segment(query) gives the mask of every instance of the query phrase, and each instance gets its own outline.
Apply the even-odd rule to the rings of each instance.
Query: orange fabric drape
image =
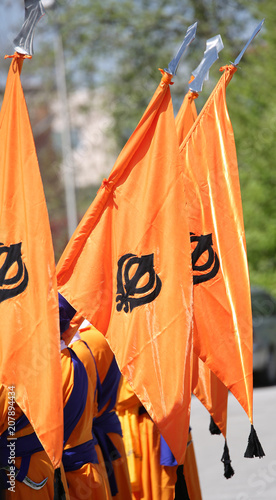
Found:
[[[177,133],[179,145],[180,147],[187,135],[190,131],[197,117],[197,112],[195,102],[195,100],[198,96],[198,94],[190,91],[188,91],[185,96],[181,106],[179,110],[175,119]]]
[[[15,53],[10,65],[0,117],[0,263],[0,305],[2,333],[0,337],[0,383],[7,386],[15,386],[16,401],[26,415],[50,458],[55,468],[59,466],[62,454],[63,442],[63,415],[59,327],[59,314],[55,263],[49,221],[32,132],[20,78],[20,73],[24,56]]]
[[[216,376],[200,358],[193,352],[193,379],[192,388],[193,392],[206,408],[224,436],[226,438],[228,388],[216,377]],[[180,147],[184,142],[186,137],[190,131],[197,117],[197,113],[195,101],[199,94],[189,91],[184,98],[183,102],[176,117],[176,126]],[[185,170],[185,175],[189,177],[189,170]],[[191,182],[196,182],[196,178],[192,177]],[[196,324],[196,317],[194,321]]]
[[[229,65],[225,70],[219,81],[180,148],[184,170],[186,194],[189,216],[189,226],[191,234],[193,274],[194,286],[194,316],[195,320],[194,339],[194,351],[236,397],[248,415],[252,424],[252,397],[253,393],[252,372],[252,320],[250,288],[239,179],[234,136],[226,104],[226,87],[237,68]]]
[[[184,185],[169,85],[171,76],[165,74],[140,122],[119,156],[108,179],[104,181],[97,195],[71,239],[58,264],[58,280],[59,290],[78,312],[90,321],[107,339],[115,355],[120,369],[127,379],[168,443],[179,462],[183,461],[187,442],[191,387],[191,323],[192,281],[190,251],[190,242],[185,203],[183,199]],[[174,432],[177,426],[183,430],[180,436]]]

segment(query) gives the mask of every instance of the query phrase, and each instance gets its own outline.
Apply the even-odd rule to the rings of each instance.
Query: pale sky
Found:
[[[13,0],[13,2],[9,2],[8,6],[0,5],[0,53],[1,61],[4,56],[7,49],[13,48],[12,41],[15,37],[19,31],[24,21],[25,12],[24,8],[24,4],[23,0]]]

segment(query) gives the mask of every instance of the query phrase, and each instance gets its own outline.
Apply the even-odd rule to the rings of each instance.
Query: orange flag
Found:
[[[185,96],[181,106],[179,110],[175,119],[176,127],[178,138],[179,145],[181,146],[187,135],[190,131],[197,117],[197,112],[194,100],[198,97],[198,94],[195,92],[188,91]]]
[[[206,408],[212,417],[215,423],[226,439],[227,406],[228,394],[228,389],[216,376],[200,358],[193,352],[193,370],[192,389],[193,393],[202,403]],[[191,129],[197,117],[197,112],[195,104],[195,100],[199,95],[195,92],[188,91],[184,98],[183,102],[175,119],[179,143],[181,147],[187,135]],[[189,176],[189,171],[187,170],[184,175]],[[196,319],[195,317],[193,326],[195,329]]]
[[[0,118],[0,169],[1,181],[0,204],[0,303],[2,335],[0,337],[0,383],[8,387],[15,395],[16,401],[28,418],[56,469],[60,464],[63,446],[63,413],[59,329],[59,314],[55,264],[48,216],[35,148],[31,127],[20,78],[20,74],[24,56],[15,53],[11,62]]]
[[[105,335],[115,355],[121,371],[158,427],[179,463],[183,463],[187,441],[190,409],[191,387],[191,358],[192,280],[189,232],[185,205],[183,201],[184,185],[169,85],[172,76],[165,73],[149,105],[137,127],[119,156],[108,179],[104,181],[97,195],[71,239],[61,258],[57,268],[59,290],[76,310]]]
[[[191,238],[194,291],[194,311],[195,325],[193,346],[196,353],[234,395],[247,413],[252,425],[249,444],[253,455],[259,453],[254,447],[256,442],[252,411],[253,391],[252,360],[253,356],[252,335],[252,319],[250,287],[244,229],[242,207],[234,136],[226,104],[226,88],[236,69],[233,65],[227,67],[182,145],[180,149],[183,162]]]

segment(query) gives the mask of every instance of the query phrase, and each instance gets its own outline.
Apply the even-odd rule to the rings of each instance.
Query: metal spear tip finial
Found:
[[[239,63],[243,55],[252,41],[261,29],[264,23],[265,19],[265,17],[258,25],[253,32],[251,36],[246,44],[238,56],[235,60],[234,63],[230,63],[236,67]]]
[[[50,8],[53,6],[54,6],[56,0],[42,0],[43,5],[45,9]]]
[[[194,39],[196,35],[197,23],[196,21],[193,25],[189,26],[186,32],[186,35],[176,55],[171,61],[169,64],[167,69],[164,70],[175,77],[176,73],[179,63],[181,57],[184,53],[190,44]]]
[[[219,34],[211,38],[206,41],[206,49],[204,53],[204,56],[200,63],[197,67],[192,73],[194,80],[190,83],[189,90],[193,92],[201,92],[203,85],[203,81],[208,79],[209,75],[209,70],[213,64],[218,58],[218,54],[224,47],[222,40]]]
[[[25,18],[24,22],[20,31],[16,37],[13,41],[15,51],[22,54],[33,55],[33,46],[34,30],[37,23],[41,17],[46,13],[41,0],[24,0],[25,6]]]

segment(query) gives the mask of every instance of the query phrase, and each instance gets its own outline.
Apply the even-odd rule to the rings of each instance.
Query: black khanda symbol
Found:
[[[193,285],[198,284],[209,280],[215,277],[219,270],[220,265],[219,260],[217,255],[214,251],[212,247],[213,244],[212,239],[212,234],[203,235],[197,236],[193,234],[195,233],[190,233],[190,239],[191,243],[197,242],[197,244],[192,253],[192,266],[193,270],[201,274],[193,274]],[[205,263],[201,265],[197,265],[198,259],[205,253],[203,252],[208,252],[208,257]]]
[[[131,312],[134,308],[144,304],[152,302],[159,294],[161,289],[162,283],[159,277],[154,270],[154,254],[146,255],[139,257],[130,253],[121,257],[118,262],[117,279],[117,295],[116,299],[117,305],[117,311],[124,309],[125,312]],[[144,285],[139,286],[140,279],[145,276],[147,274],[147,281]],[[131,272],[135,269],[135,273]]]
[[[26,288],[28,283],[28,273],[25,265],[22,261],[21,250],[21,242],[16,244],[11,244],[10,246],[6,246],[2,243],[0,243],[0,256],[6,254],[5,260],[0,269],[0,302],[16,296],[23,292]],[[7,277],[8,272],[10,272],[11,276]]]

